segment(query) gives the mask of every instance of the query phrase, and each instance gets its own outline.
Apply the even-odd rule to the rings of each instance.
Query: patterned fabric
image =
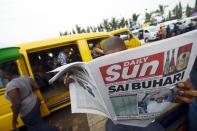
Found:
[[[67,54],[64,52],[60,52],[57,59],[58,64],[63,65],[67,64]]]

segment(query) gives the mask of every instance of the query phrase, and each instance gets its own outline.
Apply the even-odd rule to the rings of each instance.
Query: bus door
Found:
[[[61,43],[55,47],[49,47],[41,48],[38,50],[32,51],[27,53],[27,56],[29,60],[30,72],[34,78],[38,85],[41,93],[48,109],[51,112],[53,112],[69,105],[70,105],[69,88],[64,86],[63,81],[64,77],[62,77],[56,81],[52,84],[48,83],[49,79],[53,77],[56,73],[46,73],[56,68],[65,64],[71,63],[73,62],[82,61],[81,56],[79,52],[79,50],[76,44],[76,42],[71,42],[69,43]]]

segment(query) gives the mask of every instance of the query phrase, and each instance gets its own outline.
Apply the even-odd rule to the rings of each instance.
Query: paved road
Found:
[[[73,113],[72,115],[71,111],[71,107],[70,106],[65,108],[64,108],[53,113],[49,116],[43,119],[47,122],[45,123],[48,123],[52,125],[58,125],[62,127],[62,131],[89,131],[89,129],[86,115],[85,113],[81,114],[83,113]],[[23,128],[19,130],[22,131],[27,131],[27,129],[28,128],[24,127]]]
[[[86,115],[85,113],[81,114],[83,113],[73,113],[72,115],[70,106],[65,108],[64,108],[51,114],[49,117],[45,118],[46,121],[51,124],[54,125],[58,124],[59,125],[63,127],[63,131],[89,131],[89,129]]]

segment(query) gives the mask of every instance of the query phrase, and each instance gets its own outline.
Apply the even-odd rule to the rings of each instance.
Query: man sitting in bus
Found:
[[[64,48],[58,55],[57,60],[58,64],[62,66],[63,65],[67,64],[69,61],[68,55],[69,51],[69,49],[68,48]]]

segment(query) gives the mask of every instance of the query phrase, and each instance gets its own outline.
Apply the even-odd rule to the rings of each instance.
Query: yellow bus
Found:
[[[30,76],[38,83],[40,91],[35,92],[41,99],[41,112],[42,116],[46,116],[53,112],[58,110],[69,105],[70,105],[70,101],[68,88],[63,85],[63,79],[58,80],[53,84],[49,86],[48,81],[54,74],[45,73],[59,66],[57,60],[59,53],[65,49],[67,49],[68,63],[79,61],[89,61],[94,59],[91,54],[91,44],[94,44],[114,35],[117,34],[109,32],[102,33],[95,33],[79,34],[67,36],[63,36],[55,38],[26,43],[19,45],[19,48],[14,48],[17,53],[15,53],[16,57],[8,55],[4,57],[6,58],[0,57],[0,64],[6,64],[9,66],[10,61],[15,62],[18,68],[18,72],[20,76],[26,75]],[[10,107],[10,103],[6,99],[4,95],[5,89],[6,79],[5,81],[2,75],[0,77],[5,83],[0,85],[0,130],[11,130],[12,125],[12,112]],[[139,41],[135,37],[130,37],[135,44],[140,45]],[[19,125],[18,123],[17,127],[24,125],[19,117],[18,119]],[[0,48],[0,54],[6,54],[9,53]],[[0,68],[0,72],[4,69]],[[8,59],[12,57],[12,59]]]
[[[131,33],[127,28],[123,28],[115,30],[109,33],[113,35],[111,36],[117,36],[121,37],[124,41],[126,46],[128,47],[126,48],[134,48],[142,45],[141,44],[141,43],[136,36]]]

